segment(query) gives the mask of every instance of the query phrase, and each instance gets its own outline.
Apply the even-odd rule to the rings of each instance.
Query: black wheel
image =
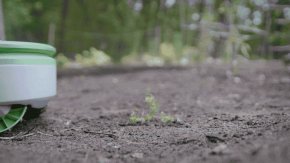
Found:
[[[26,112],[23,118],[26,120],[35,119],[33,118],[38,118],[40,115],[41,114],[44,112],[45,112],[46,108],[34,108],[28,107]]]

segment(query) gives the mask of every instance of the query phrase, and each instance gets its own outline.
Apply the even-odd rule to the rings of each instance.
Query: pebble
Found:
[[[228,149],[227,145],[222,143],[220,144],[211,150],[213,151],[209,152],[214,155],[219,155],[231,153],[230,152]]]
[[[133,153],[131,156],[134,158],[142,159],[143,157],[143,153]]]

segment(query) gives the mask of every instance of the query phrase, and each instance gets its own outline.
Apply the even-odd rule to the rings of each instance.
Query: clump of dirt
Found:
[[[0,159],[10,162],[163,162],[286,162],[290,161],[290,75],[280,62],[270,62],[254,61],[240,64],[235,74],[231,73],[229,65],[216,63],[202,64],[184,68],[173,67],[155,68],[124,68],[120,67],[99,69],[93,68],[77,70],[67,70],[59,72],[58,89],[58,95],[50,102],[46,112],[42,114],[40,118],[23,122],[11,131],[0,136],[3,137],[14,137],[8,140],[1,140]],[[160,111],[177,117],[178,121],[167,124],[157,120],[133,125],[129,123],[129,118],[132,112],[138,108],[139,113],[146,112],[145,94],[148,87],[160,105]]]

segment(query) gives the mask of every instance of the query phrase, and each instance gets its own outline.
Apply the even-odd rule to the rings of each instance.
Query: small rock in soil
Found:
[[[206,135],[207,140],[212,143],[224,142],[225,140],[220,138],[216,136]]]
[[[239,119],[239,116],[237,115],[231,119],[231,121],[235,121]]]
[[[142,159],[143,157],[143,153],[133,153],[131,156],[134,158]]]
[[[228,145],[226,145],[222,143],[220,144],[214,148],[213,147],[212,151],[209,153],[213,155],[218,155],[229,154],[230,152],[227,146]]]

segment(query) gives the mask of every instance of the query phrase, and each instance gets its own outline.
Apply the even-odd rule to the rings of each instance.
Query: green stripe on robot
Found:
[[[55,60],[39,59],[0,59],[0,65],[10,65],[8,64],[16,65],[14,64],[21,65],[21,64],[28,65],[54,65],[56,64]]]
[[[27,53],[41,55],[45,56],[54,57],[55,55],[55,51],[45,50],[39,49],[35,50],[33,49],[17,48],[18,49],[14,48],[15,49],[11,48],[5,48],[1,47],[0,49],[0,53],[16,53],[14,55],[18,53],[22,54],[22,56],[24,52],[24,54]],[[1,54],[0,55],[1,57]]]

